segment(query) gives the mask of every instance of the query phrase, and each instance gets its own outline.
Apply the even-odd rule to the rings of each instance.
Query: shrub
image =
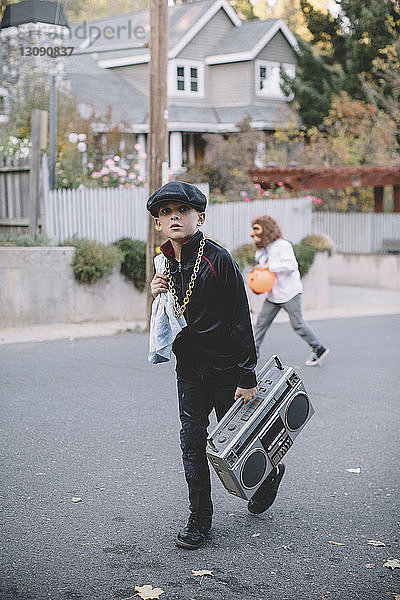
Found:
[[[313,262],[316,250],[310,246],[307,246],[301,243],[302,244],[294,244],[293,247],[297,262],[298,262],[299,270],[302,279],[308,272]]]
[[[238,264],[241,271],[248,265],[254,265],[255,263],[254,256],[255,252],[255,248],[254,244],[250,243],[248,244],[244,244],[233,251],[232,255],[234,259]]]
[[[129,238],[123,238],[114,243],[117,248],[121,251],[122,255],[121,272],[128,280],[132,281],[137,289],[141,291],[144,289],[146,281],[146,243],[142,241],[136,240]]]
[[[36,239],[26,234],[0,234],[0,246],[22,246],[26,247],[35,246],[45,246],[49,245],[49,239],[44,235],[39,235]]]
[[[334,246],[333,241],[326,236],[314,233],[311,233],[301,240],[301,244],[314,248],[318,252],[328,251],[330,255]]]
[[[94,240],[82,239],[74,239],[64,245],[74,245],[76,250],[72,264],[73,269],[76,280],[81,283],[95,283],[105,276],[111,274],[114,267],[120,263],[122,259],[122,255],[118,248],[113,245],[107,246]]]

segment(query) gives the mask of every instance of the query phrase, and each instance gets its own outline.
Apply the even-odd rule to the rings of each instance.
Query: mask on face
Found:
[[[251,235],[257,248],[265,248],[274,241],[282,237],[282,232],[276,220],[268,215],[263,215],[252,220],[252,231]]]

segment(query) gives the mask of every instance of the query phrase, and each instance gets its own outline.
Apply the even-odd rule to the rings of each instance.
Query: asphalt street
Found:
[[[147,362],[147,333],[129,333],[108,337],[6,345],[0,346],[1,448],[2,542],[0,599],[113,600],[135,596],[135,586],[149,585],[163,589],[162,600],[378,600],[400,598],[400,568],[391,569],[383,564],[392,557],[400,560],[399,538],[400,372],[400,315],[313,321],[312,326],[332,351],[323,365],[311,369],[303,366],[309,350],[286,323],[274,323],[265,340],[260,363],[276,352],[284,362],[297,366],[317,412],[285,457],[286,472],[275,504],[260,517],[248,514],[245,502],[228,494],[214,475],[213,482],[215,512],[212,534],[206,546],[194,552],[175,547],[174,537],[188,516],[186,493],[178,440],[179,429],[173,364],[151,365]],[[211,570],[213,575],[194,576],[191,570]]]

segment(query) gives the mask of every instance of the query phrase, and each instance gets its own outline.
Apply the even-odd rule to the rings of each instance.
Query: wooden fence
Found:
[[[8,234],[18,232],[27,231],[30,221],[29,187],[30,177],[30,165],[28,159],[0,158],[0,231]]]

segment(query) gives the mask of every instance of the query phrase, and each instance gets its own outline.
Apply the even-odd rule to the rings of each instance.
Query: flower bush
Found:
[[[23,138],[18,138],[14,136],[10,135],[1,140],[0,141],[0,158],[4,158],[11,157],[18,159],[25,159],[29,157],[30,153],[31,143],[29,139]]]
[[[117,187],[122,189],[128,187],[143,187],[145,184],[144,178],[138,172],[140,167],[138,163],[133,164],[133,168],[124,168],[126,163],[121,166],[121,158],[117,155],[112,159],[107,159],[103,168],[99,171],[93,170],[90,175],[91,179],[96,182],[97,186],[106,188],[113,187]]]

